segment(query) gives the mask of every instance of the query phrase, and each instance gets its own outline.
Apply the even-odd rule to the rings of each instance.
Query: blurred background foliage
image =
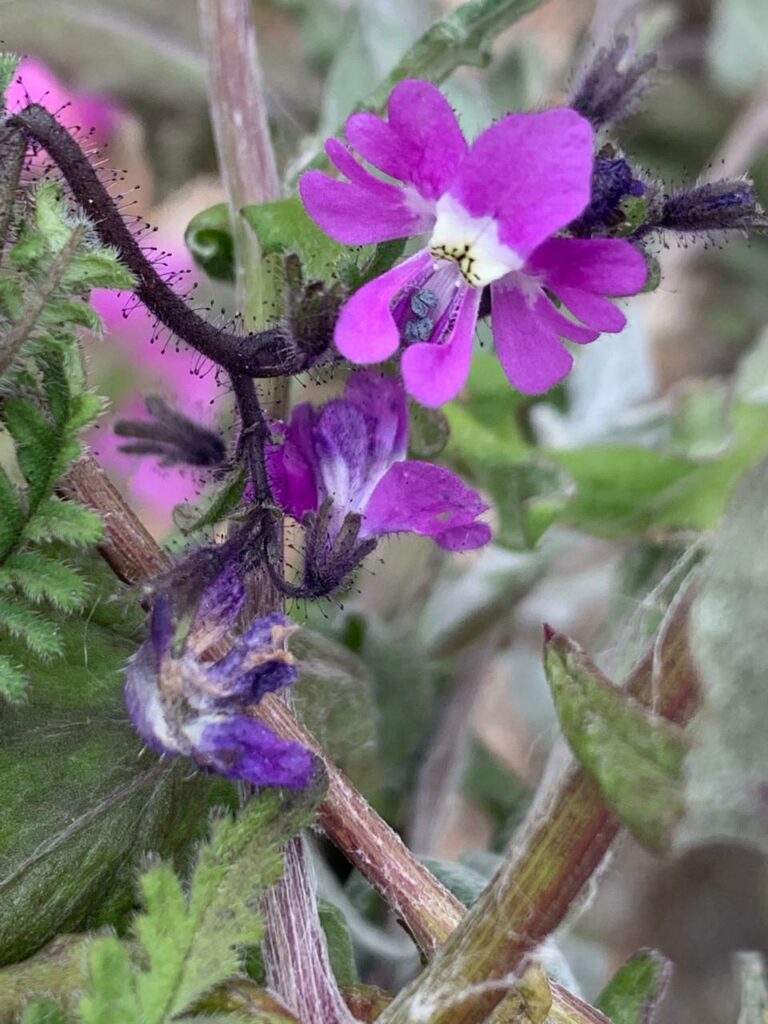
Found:
[[[541,622],[548,621],[586,646],[615,680],[624,676],[657,628],[666,608],[708,545],[736,481],[768,451],[768,239],[694,239],[678,247],[658,247],[662,286],[628,305],[629,327],[584,349],[566,386],[536,401],[511,393],[483,335],[469,387],[442,415],[415,412],[411,443],[416,456],[439,457],[469,477],[493,500],[497,542],[483,553],[451,558],[415,538],[387,542],[342,601],[293,612],[309,624],[302,653],[308,667],[296,696],[304,718],[369,798],[462,897],[473,899],[524,812],[558,732],[541,664]],[[634,12],[639,45],[659,50],[661,69],[657,88],[622,126],[617,141],[649,175],[673,183],[750,172],[768,202],[768,4],[763,0],[551,0],[497,40],[489,70],[462,69],[445,86],[469,135],[506,111],[563,102],[581,64]],[[104,157],[125,179],[127,211],[155,224],[170,269],[199,281],[198,296],[222,321],[233,314],[231,288],[196,269],[184,248],[184,232],[192,217],[220,201],[194,0],[5,0],[0,6],[4,47],[41,59],[74,91],[110,97],[121,115]],[[768,875],[763,853],[699,833],[696,846],[661,860],[627,839],[604,871],[594,899],[556,941],[588,999],[639,945],[658,947],[676,963],[675,981],[660,1011],[663,1022],[735,1021],[736,994],[729,955],[740,948],[768,951]],[[286,181],[431,22],[451,7],[450,0],[255,0],[270,103],[271,129]],[[151,390],[227,427],[229,398],[203,366],[160,336],[139,310],[123,321],[125,297],[88,353],[90,379],[123,415]],[[322,895],[345,911],[363,979],[393,988],[418,966],[412,945],[385,921],[378,899],[332,850],[318,847]],[[199,501],[210,481],[133,463],[115,451],[109,413],[91,441],[154,531],[180,550],[187,542],[171,509],[182,499]],[[296,402],[334,386],[322,380],[295,383]],[[753,728],[744,760],[759,758],[762,734]],[[759,601],[759,580],[747,579],[744,592]],[[715,794],[727,806],[733,792]],[[752,698],[760,702],[759,672]]]

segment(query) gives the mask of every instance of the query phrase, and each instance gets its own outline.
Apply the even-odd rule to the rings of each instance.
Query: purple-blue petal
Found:
[[[312,752],[295,742],[279,738],[264,723],[245,715],[221,716],[210,715],[201,717],[186,729],[191,747],[191,755],[197,764],[228,778],[245,781],[257,786],[278,786],[293,789],[304,789],[314,774],[316,762]]]

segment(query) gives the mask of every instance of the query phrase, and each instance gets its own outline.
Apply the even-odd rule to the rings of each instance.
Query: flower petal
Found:
[[[265,725],[256,719],[245,715],[203,715],[185,728],[186,737],[190,745],[190,753],[197,764],[228,778],[244,780],[256,786],[280,786],[293,789],[303,789],[309,782],[315,770],[315,760],[310,751],[297,743],[279,738]]]
[[[322,497],[330,497],[342,517],[346,512],[362,512],[363,503],[376,481],[369,485],[370,467],[366,418],[360,410],[343,398],[327,403],[319,413],[314,432],[314,441],[323,493]]]
[[[573,359],[558,339],[558,332],[547,313],[541,316],[539,306],[544,296],[532,302],[522,290],[509,282],[509,277],[491,286],[492,302],[492,328],[498,356],[511,383],[523,393],[536,394],[546,392],[566,376],[573,365]]]
[[[473,218],[492,217],[498,222],[500,242],[524,258],[553,233],[564,227],[580,214],[590,200],[594,133],[588,121],[569,109],[555,109],[539,113],[509,115],[490,127],[479,136],[460,165],[448,191]]]
[[[432,537],[442,546],[455,550],[478,546],[490,540],[490,529],[477,529],[476,518],[488,508],[479,495],[447,468],[420,461],[405,461],[393,465],[377,485],[366,508],[361,536],[374,536],[396,532],[411,532]]]
[[[317,414],[310,403],[303,403],[294,408],[289,426],[283,428],[283,442],[271,444],[267,451],[267,469],[273,494],[278,503],[286,513],[300,521],[307,512],[317,511],[319,503],[314,455],[313,429]]]
[[[465,384],[471,365],[473,342],[481,294],[480,289],[467,289],[457,314],[454,326],[443,342],[414,343],[402,354],[402,372],[407,391],[422,404],[429,407],[437,407],[454,398]]]
[[[606,298],[585,290],[560,286],[553,289],[559,298],[574,316],[598,332],[619,333],[626,325],[626,318],[622,312]]]
[[[441,91],[429,82],[417,80],[405,80],[397,85],[390,96],[388,107],[388,122],[370,113],[353,114],[346,123],[346,135],[351,145],[369,162],[390,176],[413,185],[424,199],[435,200],[446,191],[460,162],[467,152],[467,145],[452,108]]]
[[[382,464],[385,470],[392,462],[403,460],[407,450],[408,428],[408,413],[406,395],[400,380],[375,370],[361,370],[351,375],[346,384],[345,399],[350,402],[364,414],[368,423],[369,443],[369,454],[373,463]]]
[[[329,236],[342,243],[351,245],[368,244],[413,236],[422,232],[424,220],[422,213],[410,208],[404,189],[378,182],[385,191],[355,182],[340,182],[319,171],[309,171],[302,176],[299,185],[300,194],[309,215]]]
[[[556,334],[578,344],[589,344],[599,337],[600,331],[590,327],[586,327],[564,316],[550,301],[542,292],[541,298],[536,305],[536,314],[543,324],[547,324]]]
[[[335,329],[335,343],[339,352],[352,362],[363,364],[377,363],[387,358],[397,351],[400,344],[400,331],[391,313],[391,306],[396,296],[414,278],[425,271],[431,264],[431,258],[427,250],[423,250],[384,274],[370,282],[354,293],[341,311]]]
[[[643,254],[629,242],[621,239],[594,239],[552,238],[540,245],[531,256],[526,267],[526,271],[545,274],[547,282],[559,296],[559,287],[568,287],[603,295],[624,296],[636,294],[644,287],[649,272]]]

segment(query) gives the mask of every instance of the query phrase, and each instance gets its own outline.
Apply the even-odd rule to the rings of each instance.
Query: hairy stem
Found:
[[[281,736],[306,744],[324,760],[329,780],[328,794],[320,809],[319,823],[334,844],[379,892],[428,958],[435,955],[461,925],[467,911],[417,859],[325,754],[283,702],[268,694],[253,711]],[[542,902],[535,906],[525,889],[514,888],[515,920],[523,913],[538,915],[539,923],[529,937],[534,943],[558,925],[593,872],[598,868],[619,832],[619,826],[582,770],[573,766],[549,788],[540,820],[531,822],[525,830],[522,850],[512,858],[516,871],[537,859],[536,843],[542,843],[541,864],[546,866],[551,857],[554,871],[548,892],[532,891]],[[101,551],[117,575],[126,582],[141,583],[171,567],[170,558],[156,543],[89,454],[74,464],[66,481],[69,494],[103,514],[107,535]],[[663,697],[659,709],[676,721],[683,721],[691,706],[693,686],[685,636],[687,606],[671,617],[658,652],[651,651],[631,676],[627,688],[641,700],[659,699],[663,689],[655,690],[655,658],[675,676],[677,691]],[[568,991],[553,983],[550,1019],[573,1024],[605,1024],[604,1016]],[[533,943],[525,942],[515,955],[521,958]],[[555,885],[562,886],[562,895],[552,890]],[[385,1016],[381,1024],[392,1024]]]
[[[486,65],[490,58],[490,47],[494,38],[505,29],[541,5],[545,0],[469,0],[434,24],[414,43],[386,78],[355,107],[355,111],[382,111],[394,86],[406,78],[421,78],[440,84],[462,65]],[[323,154],[318,154],[307,167],[316,168],[327,166],[328,158]]]
[[[124,222],[119,210],[75,139],[44,107],[31,104],[7,120],[6,125],[19,130],[45,148],[64,176],[75,198],[92,222],[102,243],[115,249],[136,278],[135,294],[157,319],[182,341],[230,373],[266,378],[299,372],[310,365],[316,356],[303,353],[282,328],[267,329],[242,336],[219,329],[194,312],[158,273]]]
[[[505,996],[505,988],[491,983],[514,978],[528,955],[560,925],[604,860],[621,829],[619,821],[604,802],[597,787],[582,768],[573,762],[557,773],[549,787],[544,786],[519,834],[515,835],[497,875],[420,977],[397,997],[380,1018],[381,1024],[406,1024],[417,1019],[411,1015],[415,1004],[433,1006],[430,1024],[481,1024]],[[686,721],[695,707],[698,687],[687,641],[687,619],[691,600],[687,597],[673,609],[657,642],[628,680],[625,690],[663,716],[680,724]],[[455,992],[470,993],[461,1002],[455,1001]]]

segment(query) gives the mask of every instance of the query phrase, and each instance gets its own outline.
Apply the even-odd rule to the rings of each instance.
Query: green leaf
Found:
[[[60,560],[37,551],[24,551],[12,554],[0,569],[0,588],[4,586],[4,581],[19,587],[26,597],[34,603],[46,601],[65,611],[76,611],[83,607],[87,593],[87,584],[73,568]]]
[[[24,700],[29,681],[24,672],[5,655],[0,654],[0,695],[13,704]]]
[[[48,659],[60,654],[62,650],[58,632],[47,617],[29,608],[15,597],[7,596],[0,596],[0,630],[23,641],[29,649],[40,658]]]
[[[564,506],[561,515],[567,522],[601,536],[618,537],[633,535],[648,528],[659,520],[657,509],[681,482],[695,473],[697,466],[688,459],[666,455],[644,448],[624,446],[597,446],[586,448],[544,452],[543,457],[563,469],[571,480],[576,493]]]
[[[102,324],[99,314],[86,302],[66,299],[55,299],[47,303],[38,323],[45,326],[59,328],[68,324],[82,326],[97,334],[101,334]]]
[[[212,278],[217,280],[234,281],[235,271],[234,246],[230,213],[228,203],[220,203],[198,213],[190,222],[185,233],[185,242],[196,263]]]
[[[321,925],[325,934],[331,966],[338,985],[342,988],[358,984],[359,978],[354,952],[352,940],[345,916],[341,909],[334,904],[324,900],[318,900],[318,911]]]
[[[45,999],[28,1004],[21,1018],[21,1024],[68,1024],[66,1016],[62,1008],[52,1001],[53,1000]]]
[[[19,963],[0,968],[0,1022],[15,1021],[19,1010],[31,1001],[49,997],[53,999],[69,1014],[75,1011],[88,976],[88,954],[94,936],[86,935],[59,935],[34,956]]]
[[[596,1005],[614,1024],[652,1024],[659,1004],[668,986],[672,970],[671,962],[660,952],[649,948],[638,951],[619,969],[599,996]]]
[[[701,708],[688,727],[691,745],[686,761],[686,814],[675,837],[681,847],[725,839],[754,844],[764,851],[768,850],[768,820],[763,810],[768,766],[765,739],[768,728],[768,706],[765,699],[765,668],[768,663],[768,634],[765,628],[765,609],[768,602],[768,553],[764,544],[768,522],[768,458],[748,472],[735,492],[719,530],[691,614],[690,648],[700,676]]]
[[[72,234],[72,226],[69,212],[63,201],[63,190],[59,184],[52,182],[44,182],[37,187],[35,194],[35,219],[38,229],[49,247],[54,252],[59,252],[66,244]]]
[[[460,863],[425,857],[421,857],[422,862],[464,906],[469,907],[473,905],[488,885],[488,878],[471,868]]]
[[[5,94],[14,79],[17,72],[20,61],[20,57],[13,53],[2,53],[0,56],[0,102],[4,110],[5,104]]]
[[[562,730],[578,761],[595,781],[607,803],[639,842],[655,850],[667,848],[672,831],[683,813],[683,764],[686,748],[682,732],[669,722],[654,715],[603,676],[578,645],[562,635],[554,633],[546,641],[544,665]]]
[[[70,264],[62,279],[62,285],[74,292],[87,292],[95,288],[107,288],[117,290],[131,290],[135,284],[134,276],[120,261],[117,253],[103,248],[96,251],[85,252],[75,258]]]
[[[210,493],[204,501],[193,507],[186,503],[174,509],[174,523],[183,533],[192,533],[215,525],[227,518],[239,507],[248,481],[248,472],[241,467]]]
[[[76,502],[53,496],[42,501],[34,517],[25,527],[23,533],[26,540],[35,542],[55,540],[81,547],[86,547],[97,543],[103,535],[103,524],[97,513]]]
[[[16,491],[3,468],[0,465],[0,561],[4,558],[13,546],[23,527],[24,519],[17,497]]]
[[[367,792],[374,790],[379,780],[375,707],[370,676],[362,660],[338,642],[304,628],[290,638],[290,649],[299,662],[300,678],[291,691],[297,715],[337,765],[348,774],[357,787]]]
[[[142,877],[141,885],[146,910],[134,921],[134,931],[143,949],[148,968],[137,975],[135,985],[144,1024],[160,1024],[183,1012],[212,987],[237,973],[241,962],[236,947],[261,941],[264,925],[257,909],[258,896],[280,878],[282,871],[281,849],[300,829],[312,823],[326,786],[320,774],[303,793],[284,794],[268,789],[253,797],[235,822],[228,814],[214,821],[209,841],[201,847],[187,898],[176,875],[167,864],[157,864]]]
[[[302,260],[305,278],[332,279],[338,260],[351,252],[348,248],[333,240],[321,230],[309,216],[300,200],[295,197],[265,204],[250,205],[243,208],[242,215],[254,232],[265,255],[280,253],[296,253]]]
[[[42,410],[33,400],[24,398],[9,398],[4,402],[3,417],[6,425],[16,444],[16,454],[19,466],[29,486],[29,500],[35,506],[52,486],[51,475],[59,444],[57,434]]]
[[[740,1008],[737,1024],[764,1024],[768,1018],[768,983],[763,956],[757,952],[739,952],[734,956],[739,978],[741,999]]]
[[[32,680],[25,704],[3,708],[0,771],[3,782],[3,813],[0,817],[0,964],[18,961],[33,953],[54,934],[107,924],[122,925],[134,906],[136,867],[148,849],[176,859],[179,869],[184,869],[191,844],[202,836],[209,804],[233,800],[233,787],[224,780],[191,772],[184,759],[161,762],[145,748],[128,718],[123,699],[123,668],[138,644],[121,631],[102,625],[114,602],[127,607],[136,599],[112,581],[110,589],[94,584],[99,603],[81,619],[51,612],[46,627],[57,632],[63,648],[61,659],[51,662],[44,671],[19,640],[3,640],[3,653]]]
[[[132,964],[125,948],[116,937],[108,937],[94,942],[90,956],[91,982],[91,992],[82,998],[80,1012],[84,1024],[139,1024],[143,1024],[140,1006],[134,989]]]

